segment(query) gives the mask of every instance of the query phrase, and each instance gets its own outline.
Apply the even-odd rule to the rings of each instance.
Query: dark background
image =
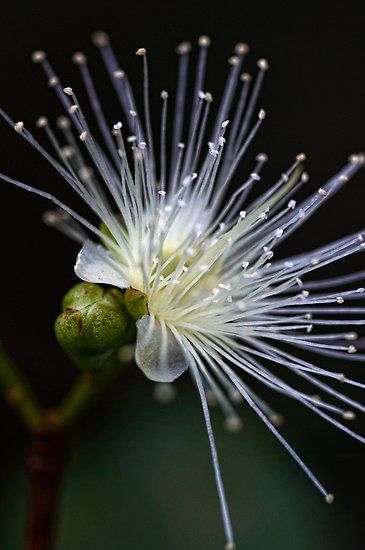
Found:
[[[217,95],[225,82],[226,62],[236,41],[245,41],[252,45],[247,70],[254,70],[256,58],[266,56],[272,65],[259,104],[267,110],[267,120],[250,154],[265,150],[272,161],[265,173],[269,183],[288,166],[295,154],[304,150],[311,179],[307,189],[316,189],[345,163],[348,155],[364,148],[365,44],[364,19],[353,4],[317,3],[316,9],[297,2],[185,2],[181,1],[129,2],[25,2],[3,3],[0,32],[1,106],[15,119],[32,126],[39,114],[54,118],[62,112],[38,67],[31,65],[30,53],[45,48],[65,83],[81,89],[76,68],[69,62],[73,52],[81,49],[87,54],[111,123],[119,120],[117,104],[95,48],[90,43],[90,33],[99,27],[110,33],[115,49],[135,88],[141,85],[140,65],[133,54],[138,47],[146,47],[150,54],[152,89],[156,102],[161,89],[173,90],[176,68],[173,48],[185,38],[194,42],[201,33],[212,37],[207,88]],[[188,380],[180,382],[180,399],[168,409],[152,402],[150,385],[139,372],[131,372],[83,424],[78,433],[76,449],[65,497],[60,550],[87,549],[171,549],[222,548],[223,542],[206,439],[198,404]],[[287,420],[282,432],[336,495],[336,505],[328,508],[296,467],[247,410],[242,410],[246,430],[234,438],[222,433],[220,413],[214,415],[236,530],[239,549],[365,549],[363,493],[365,486],[365,449],[291,403],[264,395],[279,405]],[[63,294],[76,280],[72,270],[77,246],[41,223],[41,213],[49,206],[42,200],[1,183],[1,338],[31,380],[45,404],[55,404],[64,394],[77,373],[55,344],[52,327]],[[0,510],[0,548],[17,550],[23,511],[24,481],[22,477],[23,431],[5,406],[0,407],[0,427],[3,491]],[[318,246],[364,226],[365,173],[360,173],[285,246],[288,252]],[[51,191],[69,201],[72,196],[49,166],[3,123],[0,127],[0,164],[3,173]],[[338,272],[362,266],[360,257],[339,268]],[[361,363],[350,371],[364,381]],[[240,168],[245,175],[250,168],[249,163]],[[365,426],[362,419],[356,423],[359,430]]]

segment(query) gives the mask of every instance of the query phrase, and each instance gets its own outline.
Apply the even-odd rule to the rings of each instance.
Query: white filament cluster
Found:
[[[361,442],[365,439],[340,422],[353,419],[355,414],[347,406],[365,413],[365,407],[322,380],[330,378],[335,383],[365,387],[341,373],[329,371],[288,351],[287,346],[339,359],[365,360],[356,344],[357,334],[348,327],[365,324],[365,308],[347,305],[363,297],[364,288],[355,285],[365,274],[361,272],[331,279],[311,280],[312,272],[364,249],[363,232],[350,235],[329,245],[282,260],[275,259],[275,248],[350,179],[364,162],[364,155],[353,155],[341,171],[298,204],[292,196],[309,178],[303,170],[304,153],[297,155],[291,166],[257,198],[250,200],[250,191],[261,183],[266,154],[259,154],[245,181],[237,178],[237,169],[265,117],[265,110],[256,110],[256,102],[269,63],[260,58],[256,78],[240,71],[249,46],[238,43],[229,64],[229,72],[224,92],[217,106],[213,124],[208,125],[213,97],[203,89],[210,38],[201,36],[193,95],[189,96],[187,90],[190,44],[185,42],[179,46],[178,82],[175,95],[172,136],[168,131],[169,94],[163,89],[158,149],[151,124],[147,51],[141,47],[136,53],[143,65],[143,113],[139,111],[128,78],[119,65],[105,33],[96,33],[93,40],[99,48],[123,111],[123,119],[110,126],[106,121],[85,56],[79,52],[72,58],[80,70],[105,148],[98,143],[73,89],[62,85],[44,52],[34,52],[33,61],[41,65],[68,114],[56,123],[61,137],[53,131],[46,117],[39,118],[37,126],[45,131],[59,158],[54,158],[38,143],[22,122],[14,122],[2,111],[4,119],[49,161],[103,223],[104,231],[93,225],[52,195],[3,176],[5,180],[52,200],[61,210],[45,214],[45,222],[56,227],[83,244],[74,271],[85,281],[135,288],[147,294],[149,314],[137,322],[136,362],[149,379],[166,384],[190,369],[199,391],[210,441],[228,548],[234,548],[233,536],[220,473],[207,404],[219,403],[225,413],[227,430],[237,431],[242,423],[232,406],[244,400],[278,438],[330,503],[333,499],[276,429],[283,418],[249,387],[252,378],[279,393],[291,397]],[[285,382],[286,370],[312,384],[321,395],[306,393]],[[183,120],[188,100],[191,106],[189,120]],[[98,245],[87,237],[90,232],[98,239]],[[168,395],[164,385],[161,399]],[[235,175],[236,187],[230,187]]]

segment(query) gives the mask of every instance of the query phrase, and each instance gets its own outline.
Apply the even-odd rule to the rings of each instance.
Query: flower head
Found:
[[[241,398],[247,402],[305,471],[328,502],[334,500],[276,429],[280,416],[249,387],[250,377],[297,401],[361,442],[365,440],[341,422],[355,417],[347,407],[365,412],[364,406],[337,390],[335,384],[364,386],[341,373],[325,370],[319,363],[297,357],[295,350],[305,350],[340,359],[364,360],[365,355],[357,352],[355,333],[348,327],[364,324],[364,308],[346,305],[362,296],[365,289],[354,284],[365,277],[363,272],[317,281],[312,279],[313,272],[364,249],[363,233],[355,233],[326,246],[285,259],[275,259],[275,248],[299,227],[364,165],[363,154],[353,155],[343,169],[297,205],[293,195],[309,178],[303,167],[305,155],[299,153],[287,170],[252,200],[250,194],[260,183],[267,156],[260,153],[247,178],[240,178],[241,161],[266,116],[255,106],[269,62],[259,59],[256,79],[241,70],[249,46],[238,43],[230,60],[226,87],[212,118],[212,94],[203,90],[209,39],[201,36],[193,94],[187,90],[190,43],[179,44],[178,83],[175,96],[172,136],[168,130],[169,94],[161,91],[161,123],[157,148],[152,130],[149,102],[149,73],[146,49],[140,48],[136,53],[143,65],[143,114],[139,111],[128,78],[118,63],[106,34],[99,32],[94,35],[123,110],[123,121],[108,127],[84,53],[74,54],[73,61],[79,67],[105,148],[97,142],[73,88],[62,85],[43,51],[33,53],[33,62],[40,63],[68,114],[57,119],[63,146],[44,116],[36,124],[45,131],[55,149],[58,160],[41,147],[22,122],[15,122],[2,113],[15,130],[47,159],[100,220],[101,227],[92,224],[54,196],[1,175],[5,180],[50,199],[61,209],[47,213],[44,220],[83,244],[74,271],[84,281],[107,284],[123,289],[135,289],[146,298],[137,322],[136,363],[149,379],[169,384],[189,368],[200,395],[210,442],[228,548],[235,548],[209,415],[208,400],[213,398],[221,404],[229,430],[238,430],[241,422],[231,404]],[[313,397],[285,381],[285,371],[290,371],[322,392],[324,398]],[[289,352],[282,344],[290,345],[295,352]],[[331,378],[335,386],[322,381]]]

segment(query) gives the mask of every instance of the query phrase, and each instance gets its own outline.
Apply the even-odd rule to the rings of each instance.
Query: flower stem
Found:
[[[3,394],[6,402],[11,406],[23,422],[28,430],[31,431],[37,428],[41,421],[42,415],[42,409],[37,399],[23,377],[18,370],[14,362],[0,343],[0,390]]]
[[[64,430],[67,430],[79,421],[79,420],[102,394],[122,371],[122,366],[119,361],[114,363],[105,372],[95,373],[88,371],[83,372],[72,388],[71,388],[63,402],[57,408],[54,412],[53,419],[55,425]]]
[[[31,435],[30,447],[27,458],[27,466],[29,490],[28,510],[24,550],[51,550],[53,547],[60,489],[67,459],[67,446],[65,434],[53,424],[51,413],[45,413],[40,426]]]

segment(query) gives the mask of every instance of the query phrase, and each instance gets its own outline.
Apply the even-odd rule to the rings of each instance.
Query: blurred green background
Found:
[[[178,384],[178,397],[172,404],[163,405],[153,401],[150,383],[143,381],[137,371],[123,377],[81,426],[73,438],[73,451],[64,485],[57,550],[141,550],[145,549],[194,550],[200,549],[223,550],[224,540],[207,439],[198,397],[188,378]],[[329,507],[281,447],[246,407],[241,406],[244,428],[237,435],[223,431],[221,411],[214,409],[213,418],[222,468],[235,531],[238,549],[261,550],[335,550],[364,548],[356,545],[356,530],[346,523],[347,514],[344,506],[349,495],[337,494],[336,503]],[[9,430],[5,444],[5,464],[1,467],[0,549],[17,550],[21,548],[25,505],[25,482],[21,453],[23,445]],[[306,419],[300,413],[293,421],[291,429],[283,428],[304,458],[331,488],[337,488],[332,475],[327,472],[325,456],[315,445],[329,429],[322,431],[320,425],[315,437],[308,443],[310,427],[298,424]]]

